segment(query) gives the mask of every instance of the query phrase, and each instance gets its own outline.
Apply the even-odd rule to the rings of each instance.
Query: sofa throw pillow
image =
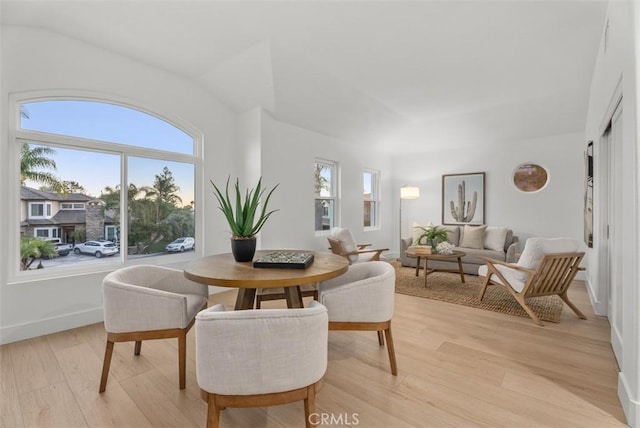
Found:
[[[483,249],[484,245],[485,233],[487,226],[486,225],[480,226],[473,226],[465,225],[461,242],[460,247],[476,249]]]
[[[439,226],[444,228],[447,232],[447,241],[454,246],[459,246],[460,236],[460,228],[457,226]]]
[[[506,227],[487,226],[485,233],[484,242],[484,248],[487,249],[504,252],[505,244],[508,228]]]

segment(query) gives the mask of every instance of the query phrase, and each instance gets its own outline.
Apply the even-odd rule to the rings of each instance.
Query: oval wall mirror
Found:
[[[535,163],[523,163],[516,168],[513,174],[513,183],[520,191],[527,192],[537,192],[544,188],[548,182],[548,174],[545,168]]]

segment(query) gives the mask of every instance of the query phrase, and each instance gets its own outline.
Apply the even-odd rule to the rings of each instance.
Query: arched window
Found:
[[[137,109],[109,102],[79,99],[20,101],[15,141],[20,158],[20,270],[47,269],[82,266],[88,263],[122,263],[129,259],[195,250],[195,179],[198,162],[195,137],[167,121]],[[169,245],[180,238],[189,238],[187,245]],[[49,254],[42,257],[34,257],[34,247]],[[40,241],[50,241],[51,245],[42,246]],[[51,254],[51,247],[55,247],[55,253]]]

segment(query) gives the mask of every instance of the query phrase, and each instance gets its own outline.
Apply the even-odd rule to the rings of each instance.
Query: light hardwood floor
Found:
[[[528,319],[398,294],[392,327],[399,369],[398,377],[391,376],[386,350],[378,346],[376,334],[364,332],[330,332],[328,369],[322,387],[317,395],[317,410],[324,419],[322,426],[345,427],[617,427],[625,426],[624,416],[617,398],[617,368],[609,343],[609,325],[606,319],[594,316],[583,284],[578,282],[570,290],[570,297],[589,319],[580,321],[566,306],[561,322],[538,327]],[[133,356],[133,343],[116,344],[106,393],[97,394],[106,337],[102,323],[89,326],[10,344],[0,347],[0,426],[5,427],[205,427],[206,405],[201,399],[195,377],[194,330],[188,334],[187,389],[178,390],[177,340],[145,341],[139,358]],[[304,427],[303,406],[301,402],[276,407],[252,409],[224,409],[221,419],[221,427]],[[232,308],[235,290],[211,296],[209,304],[222,303]],[[264,302],[264,307],[279,307],[283,302]]]

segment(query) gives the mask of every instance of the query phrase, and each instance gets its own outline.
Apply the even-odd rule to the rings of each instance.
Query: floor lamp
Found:
[[[402,199],[415,199],[419,198],[420,194],[420,188],[411,186],[405,185],[400,188],[400,202],[399,235],[399,239],[402,240]]]

